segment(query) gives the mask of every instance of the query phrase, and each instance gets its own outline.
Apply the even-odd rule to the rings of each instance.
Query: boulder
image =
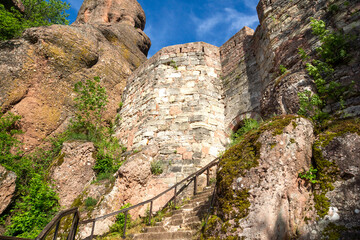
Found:
[[[148,200],[169,188],[169,186],[165,181],[165,176],[158,177],[151,174],[151,163],[157,151],[155,146],[149,146],[140,152],[129,156],[125,163],[121,166],[116,174],[116,179],[112,190],[104,196],[100,203],[91,214],[92,217],[99,217],[119,210],[124,205],[128,203],[135,205],[144,201]],[[101,235],[109,231],[109,227],[114,223],[116,217],[110,217],[96,222],[94,235]],[[160,210],[170,199],[173,195],[173,192],[169,192],[153,202],[153,212]],[[146,212],[149,208],[149,203],[130,211],[131,217],[136,218],[140,216],[145,216]],[[92,224],[87,224],[89,225],[81,226],[80,231],[81,239],[90,236]],[[175,176],[167,176],[172,178]]]
[[[150,46],[150,40],[144,33],[141,27],[134,26],[125,21],[98,22],[91,21],[87,23],[80,21],[81,12],[78,21],[71,26],[55,25],[27,29],[19,39],[0,42],[0,49],[0,107],[3,112],[11,111],[22,116],[21,125],[24,134],[20,136],[24,149],[30,151],[40,144],[42,139],[50,135],[62,132],[66,127],[74,114],[73,89],[75,83],[98,76],[101,78],[101,84],[106,88],[109,102],[103,119],[111,119],[115,117],[128,76],[147,59],[146,56]],[[117,4],[109,5],[107,11],[119,16],[128,15],[133,17],[142,27],[145,23],[145,17],[139,4],[135,0]],[[98,1],[92,1],[95,8],[99,3],[99,8],[106,3]],[[84,1],[85,6],[91,1]],[[94,10],[95,16],[98,10]]]
[[[0,165],[0,215],[4,212],[11,202],[13,197],[14,197],[16,188],[16,181],[17,177],[15,173],[11,171],[6,170],[3,166]]]
[[[323,235],[328,236],[334,233],[342,239],[356,239],[360,234],[358,227],[360,224],[360,162],[360,136],[356,133],[349,132],[333,138],[328,144],[321,149],[323,159],[329,163],[334,164],[335,168],[334,174],[330,176],[333,180],[332,185],[333,189],[325,193],[325,196],[329,206],[327,214],[319,223],[315,230]],[[322,173],[332,173],[331,168],[326,168]],[[328,136],[332,135],[328,133],[324,133]]]
[[[312,155],[312,146],[314,139],[312,122],[303,118],[280,117],[280,119],[274,121],[247,136],[245,142],[255,140],[251,143],[241,143],[230,148],[224,155],[220,163],[217,180],[216,215],[210,219],[206,232],[210,236],[216,236],[224,239],[230,236],[247,239],[290,239],[295,236],[305,236],[308,232],[307,221],[312,219],[313,214],[312,205],[311,189],[303,180],[299,179],[299,173],[309,169]],[[243,162],[239,163],[236,156],[241,156]],[[241,146],[243,150],[238,151]]]
[[[54,181],[56,189],[60,199],[59,202],[61,207],[70,208],[74,201],[84,190],[86,186],[90,185],[91,181],[96,177],[93,168],[96,162],[94,158],[95,148],[93,143],[89,142],[67,142],[63,144],[63,148],[60,155],[54,164],[51,177]]]

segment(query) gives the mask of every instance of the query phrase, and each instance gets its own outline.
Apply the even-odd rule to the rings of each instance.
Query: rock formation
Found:
[[[0,215],[4,212],[11,202],[14,196],[16,187],[16,179],[17,177],[15,173],[7,170],[2,166],[0,164]]]
[[[91,181],[95,179],[95,173],[93,169],[96,161],[93,156],[95,152],[94,144],[90,142],[75,142],[65,143],[59,157],[54,162],[51,177],[54,181],[58,195],[60,199],[60,206],[66,209],[70,208],[77,197],[82,193],[86,186],[90,185]]]
[[[338,117],[358,117],[360,113],[360,64],[360,14],[358,1],[332,1],[340,10],[330,11],[331,4],[325,0],[261,0],[257,8],[260,24],[256,30],[245,27],[220,47],[201,42],[165,47],[147,61],[146,56],[151,42],[143,32],[145,24],[145,14],[136,0],[84,0],[76,21],[72,26],[54,26],[26,29],[21,38],[0,43],[0,106],[3,111],[11,111],[22,116],[21,126],[25,133],[21,137],[25,150],[32,150],[46,137],[64,130],[73,114],[72,88],[75,82],[99,76],[109,95],[109,108],[103,118],[112,119],[121,100],[124,104],[119,113],[123,119],[117,122],[116,135],[121,143],[138,153],[131,155],[115,175],[116,179],[89,185],[94,175],[92,154],[95,150],[90,143],[65,143],[62,155],[54,162],[52,175],[63,206],[78,206],[82,211],[82,218],[99,217],[119,209],[125,203],[137,204],[166,189],[218,156],[228,143],[228,135],[239,128],[246,118],[268,119],[273,115],[283,115],[265,124],[258,130],[249,133],[245,141],[227,150],[221,160],[217,176],[216,215],[211,217],[205,234],[221,238],[274,239],[317,239],[321,236],[331,237],[331,226],[338,224],[342,230],[335,233],[340,237],[359,236],[359,157],[359,120],[340,121],[345,128],[331,128],[332,120],[315,131],[319,134],[314,137],[314,125],[309,120],[288,114],[296,114],[299,109],[298,91],[307,90],[316,91],[314,83],[307,72],[298,52],[300,46],[312,57],[316,56],[317,39],[311,32],[310,17],[327,20],[329,27],[354,36],[348,40],[353,49],[346,64],[337,66],[332,76],[341,84],[353,88],[344,95],[342,104],[333,100],[324,110]],[[313,183],[299,177],[299,173],[309,171],[311,164],[318,166],[319,180]],[[115,218],[108,218],[98,222],[95,228],[95,235],[106,233]],[[151,162],[161,162],[164,173],[156,177],[151,174]],[[84,200],[89,197],[97,199],[96,207],[89,209],[84,207]],[[92,230],[89,226],[81,226],[81,237],[87,237]],[[160,208],[171,196],[165,196],[158,203],[154,203],[154,210]],[[132,212],[135,216],[144,214],[146,207]],[[73,174],[66,170],[71,167],[79,172]],[[280,64],[288,70],[280,74]],[[76,178],[76,188],[70,180]]]
[[[131,1],[111,1],[116,8],[106,13],[114,16],[118,13],[120,21],[97,21],[98,17],[103,19],[101,10],[97,8],[91,13],[87,4],[91,5],[91,1],[86,1],[83,6],[84,12],[79,14],[77,22],[71,26],[52,25],[52,26],[27,29],[23,34],[21,38],[0,43],[0,72],[2,77],[0,81],[0,106],[3,111],[11,111],[22,116],[21,124],[24,133],[21,137],[25,150],[30,150],[37,146],[45,138],[49,135],[63,131],[71,118],[73,110],[72,91],[74,84],[79,81],[99,76],[103,85],[107,90],[109,99],[108,110],[104,118],[110,119],[115,116],[118,105],[121,100],[121,94],[129,74],[144,62],[150,45],[150,40],[142,31],[145,24],[145,15],[136,0]],[[91,24],[84,23],[85,14],[90,20]],[[108,2],[103,1],[102,5],[109,5]]]

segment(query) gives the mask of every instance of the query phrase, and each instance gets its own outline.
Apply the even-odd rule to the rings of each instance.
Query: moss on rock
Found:
[[[261,143],[257,141],[263,132],[267,131],[271,131],[274,137],[275,136],[283,133],[283,129],[291,123],[298,116],[288,115],[275,117],[261,124],[261,125],[258,129],[254,129],[245,134],[243,140],[242,140],[225,151],[220,160],[217,176],[217,200],[215,213],[217,214],[211,216],[205,231],[204,237],[213,237],[213,239],[220,239],[219,236],[220,232],[225,232],[232,233],[230,227],[235,228],[239,228],[238,224],[240,219],[245,218],[249,213],[249,208],[251,204],[248,198],[249,196],[249,189],[244,188],[239,190],[234,188],[233,185],[237,178],[245,176],[250,169],[259,165]],[[227,236],[227,239],[232,239],[232,236]],[[230,220],[233,224],[229,224]]]
[[[315,187],[314,196],[315,206],[317,213],[321,218],[327,215],[330,205],[329,199],[326,197],[326,193],[333,190],[334,188],[333,184],[339,176],[339,170],[336,163],[324,158],[323,155],[323,149],[336,137],[342,136],[347,133],[356,133],[360,136],[360,123],[359,119],[350,119],[348,120],[343,120],[332,122],[327,124],[322,128],[322,132],[318,136],[318,140],[314,142],[313,149],[313,156],[316,169],[318,170],[317,175],[317,183]]]

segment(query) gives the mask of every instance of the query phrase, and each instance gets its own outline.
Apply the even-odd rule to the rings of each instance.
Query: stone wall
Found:
[[[255,32],[246,26],[219,48],[205,43],[192,43],[164,48],[135,71],[128,80],[126,92],[123,98],[124,106],[120,113],[122,120],[116,134],[129,149],[140,149],[144,146],[156,144],[160,151],[155,159],[163,162],[169,172],[181,172],[186,174],[194,171],[194,166],[200,166],[217,156],[227,142],[226,138],[242,124],[244,118],[268,118],[275,114],[296,114],[299,109],[298,93],[308,89],[316,92],[313,81],[307,74],[304,63],[297,52],[301,46],[312,58],[316,58],[316,48],[319,44],[318,40],[312,33],[309,18],[324,19],[329,27],[358,36],[360,31],[359,15],[360,4],[350,0],[346,5],[343,0],[333,1],[341,9],[336,13],[329,13],[329,3],[324,0],[311,1],[307,0],[261,0],[257,7],[260,23]],[[352,60],[347,64],[336,68],[334,75],[344,86],[354,81],[354,93],[346,95],[345,114],[360,115],[359,80],[359,50],[351,54]],[[339,109],[339,102],[327,107],[329,113]],[[280,64],[287,69],[285,74],[280,73]],[[359,48],[355,38],[354,44]]]
[[[257,63],[255,57],[253,45],[254,44],[253,37],[254,31],[247,27],[245,27],[241,30],[220,47],[220,52],[222,68],[222,80],[224,89],[225,109],[225,125],[227,133],[231,133],[231,131],[236,131],[239,125],[244,118],[258,118],[260,98],[260,91],[261,89]]]
[[[165,170],[176,173],[180,172],[186,175],[195,171],[197,167],[203,166],[217,156],[219,152],[223,150],[226,139],[224,131],[224,102],[222,98],[222,85],[219,79],[221,72],[219,48],[205,43],[199,42],[168,47],[161,50],[130,76],[124,95],[124,105],[120,112],[122,119],[119,124],[117,135],[128,148],[134,150],[139,150],[147,145],[157,145],[159,149],[154,161],[161,161]]]

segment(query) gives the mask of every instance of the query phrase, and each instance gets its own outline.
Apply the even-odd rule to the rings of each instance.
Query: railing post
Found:
[[[59,228],[61,219],[60,219],[56,225],[56,226],[54,234],[53,240],[56,240],[58,233]]]
[[[126,211],[125,214],[125,219],[123,231],[123,235],[122,238],[125,239],[126,237],[126,232],[127,218],[128,211]]]
[[[207,168],[207,186],[211,185],[210,184],[210,170],[211,169]]]
[[[194,180],[194,195],[198,194],[197,193],[197,175],[195,175]]]
[[[149,220],[148,225],[151,225],[152,209],[153,207],[153,201],[151,201],[150,204]]]
[[[96,222],[94,219],[91,233],[90,240],[94,239],[93,238],[95,227],[95,222]]]
[[[177,190],[177,186],[175,186],[174,191],[174,209],[176,206],[176,202]]]

